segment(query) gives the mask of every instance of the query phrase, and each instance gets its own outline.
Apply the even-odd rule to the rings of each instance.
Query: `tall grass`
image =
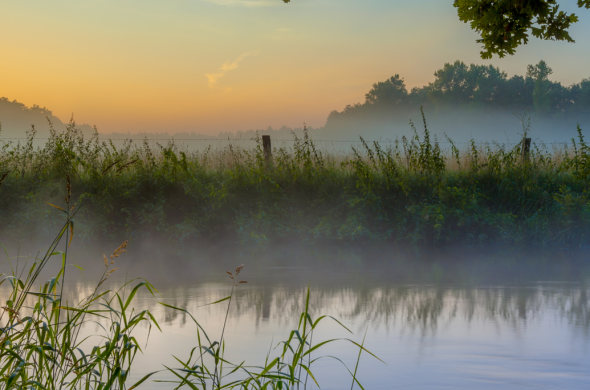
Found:
[[[383,242],[429,245],[492,243],[551,245],[588,245],[590,238],[590,212],[588,197],[590,151],[581,129],[572,129],[572,143],[557,147],[534,143],[528,158],[523,158],[520,144],[477,144],[474,139],[464,148],[447,138],[444,145],[431,135],[424,120],[421,134],[414,126],[414,136],[386,144],[361,140],[346,153],[319,149],[306,132],[302,139],[294,135],[292,146],[275,148],[270,163],[265,158],[260,140],[251,149],[232,144],[216,149],[190,150],[172,142],[151,146],[147,140],[138,144],[128,141],[117,147],[113,142],[99,141],[98,133],[86,140],[72,122],[64,133],[53,132],[43,147],[33,147],[36,132],[30,130],[27,142],[0,146],[0,176],[3,180],[0,199],[2,235],[13,239],[48,234],[58,227],[42,200],[63,198],[63,190],[55,182],[69,174],[76,185],[75,195],[95,194],[76,218],[84,222],[76,234],[81,242],[97,236],[112,239],[119,237],[162,239],[182,243],[239,242],[247,244]]]
[[[83,199],[71,208],[64,209],[51,204],[66,214],[66,221],[43,256],[28,257],[19,271],[19,259],[7,258],[3,265],[11,271],[0,280],[0,285],[10,283],[8,298],[0,309],[0,389],[83,389],[88,390],[135,389],[165,371],[177,378],[164,385],[167,389],[172,381],[176,389],[184,386],[194,389],[306,389],[309,377],[319,387],[311,367],[320,357],[316,355],[324,346],[337,340],[326,340],[313,344],[313,332],[327,316],[312,319],[309,310],[309,288],[304,311],[300,316],[298,326],[278,348],[277,357],[270,359],[270,353],[263,365],[251,366],[243,363],[235,364],[225,359],[226,344],[224,338],[225,322],[218,342],[209,336],[195,318],[184,309],[161,303],[166,307],[185,312],[194,320],[198,343],[185,359],[175,358],[179,365],[175,367],[164,366],[162,370],[149,373],[134,383],[130,383],[137,353],[143,353],[135,334],[136,328],[143,323],[161,328],[149,310],[136,311],[132,304],[140,290],[145,289],[155,298],[160,293],[146,280],[133,280],[114,290],[101,290],[101,286],[114,271],[116,259],[127,250],[128,241],[120,245],[110,257],[104,256],[104,270],[91,294],[80,298],[78,302],[64,302],[63,296],[68,260],[67,249],[71,243],[74,217],[83,203]],[[61,266],[55,277],[40,285],[38,291],[33,290],[42,271],[53,256],[61,257]],[[244,266],[239,266],[234,273],[228,272],[232,286],[229,296],[210,304],[227,304],[227,321],[235,288],[246,281],[236,280]],[[95,322],[103,331],[93,336],[81,336],[82,328]],[[68,176],[65,203],[70,206],[71,181]],[[360,386],[356,369],[351,374],[352,384]],[[348,340],[352,344],[369,353],[361,344]],[[67,250],[59,251],[60,242]]]

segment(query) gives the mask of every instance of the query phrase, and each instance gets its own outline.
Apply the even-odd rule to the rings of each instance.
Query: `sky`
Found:
[[[198,132],[204,134],[282,126],[299,127],[304,123],[316,127],[323,125],[330,111],[343,109],[347,104],[361,102],[373,83],[400,73],[409,88],[426,84],[433,80],[434,71],[458,59],[467,63],[494,64],[510,75],[526,73],[526,66],[544,58],[553,69],[552,79],[568,85],[590,77],[590,10],[577,9],[575,0],[561,0],[563,10],[577,13],[581,20],[570,30],[576,44],[531,39],[529,44],[518,49],[517,54],[503,59],[481,60],[476,33],[458,19],[452,0],[293,0],[289,5],[277,0],[0,0],[0,95],[27,104],[45,106],[65,122],[73,113],[77,122],[98,126],[100,132]]]

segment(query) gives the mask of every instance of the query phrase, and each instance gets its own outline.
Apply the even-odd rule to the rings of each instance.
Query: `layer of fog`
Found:
[[[534,114],[525,116],[524,111],[472,110],[447,109],[439,111],[425,110],[425,118],[432,140],[436,139],[443,144],[447,144],[447,135],[459,146],[467,143],[472,139],[478,144],[484,143],[515,144],[521,140],[526,126],[526,116],[530,119],[529,135],[537,144],[570,143],[572,138],[577,138],[576,125],[580,125],[583,131],[590,131],[590,117],[542,117]],[[316,128],[308,127],[308,134],[320,148],[335,149],[348,149],[362,138],[367,141],[379,141],[385,144],[414,136],[414,130],[409,122],[412,121],[418,134],[422,139],[424,130],[423,119],[418,109],[379,114],[358,116],[349,116],[342,120],[329,120],[324,127]],[[301,127],[294,128],[290,127],[242,130],[231,133],[219,133],[215,135],[196,133],[179,133],[170,128],[160,133],[140,134],[104,133],[98,128],[100,140],[113,139],[117,140],[132,139],[139,143],[145,138],[163,143],[167,140],[174,140],[177,144],[199,149],[210,146],[224,146],[229,142],[241,144],[246,147],[255,146],[254,141],[260,135],[270,135],[274,146],[292,146],[295,136],[300,138],[304,137],[303,122]],[[49,135],[50,126],[48,118],[56,132],[66,131],[67,124],[42,109],[23,110],[7,105],[0,105],[0,122],[3,128],[0,136],[4,141],[23,142],[33,124],[36,130],[36,145],[41,146]],[[93,127],[88,125],[76,125],[87,139],[94,133]]]
[[[547,309],[556,310],[586,334],[590,331],[588,288],[590,281],[590,269],[586,263],[587,250],[536,250],[532,248],[508,251],[499,248],[483,251],[476,248],[413,252],[396,251],[385,247],[372,251],[349,248],[339,251],[332,248],[317,248],[313,250],[281,248],[226,250],[218,248],[204,250],[196,249],[181,251],[173,244],[165,245],[146,242],[130,242],[128,252],[110,260],[115,244],[104,244],[98,247],[81,247],[74,244],[70,247],[64,294],[70,303],[90,294],[103,277],[105,271],[116,269],[105,281],[103,288],[112,290],[136,278],[146,278],[160,291],[154,300],[163,300],[174,306],[192,310],[228,295],[232,281],[225,271],[234,271],[239,264],[245,265],[238,279],[249,282],[239,288],[240,301],[236,315],[247,314],[263,321],[273,314],[296,319],[304,299],[306,286],[311,286],[313,311],[337,314],[341,319],[365,318],[376,324],[388,323],[400,316],[408,327],[437,328],[437,322],[451,312],[469,321],[476,317],[510,322],[514,327],[521,321],[539,316]],[[31,247],[7,248],[13,270],[24,275],[38,252]],[[62,260],[60,255],[52,257],[36,285],[41,285],[57,273]],[[173,321],[179,313],[172,311],[159,313],[165,322]],[[138,301],[139,309],[154,309],[151,299]],[[10,273],[9,264],[2,260],[2,273]],[[102,254],[107,256],[107,268]],[[195,296],[195,289],[203,290]]]

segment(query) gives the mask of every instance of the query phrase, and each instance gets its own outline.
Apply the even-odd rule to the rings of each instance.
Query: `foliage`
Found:
[[[378,103],[384,103],[393,105],[403,103],[407,99],[408,95],[405,85],[404,80],[400,78],[399,74],[397,74],[386,81],[373,84],[373,88],[365,95],[367,103],[373,104]]]
[[[10,284],[8,297],[0,313],[0,388],[7,390],[16,389],[114,389],[135,389],[163,370],[174,374],[178,388],[186,385],[193,389],[283,389],[306,388],[312,380],[319,387],[313,373],[312,364],[323,358],[339,358],[318,355],[324,346],[341,339],[330,339],[313,343],[314,330],[325,320],[332,319],[344,329],[349,330],[332,317],[322,316],[314,320],[310,314],[308,288],[304,311],[300,315],[298,329],[292,331],[287,340],[281,343],[277,357],[269,360],[270,352],[263,366],[249,366],[244,363],[235,364],[223,358],[226,347],[224,339],[225,324],[228,318],[235,287],[246,282],[236,280],[244,265],[238,267],[234,273],[228,272],[232,282],[231,295],[210,304],[227,304],[227,313],[219,341],[212,340],[192,315],[183,309],[160,302],[163,306],[186,313],[195,322],[198,342],[185,361],[176,358],[180,365],[149,373],[130,386],[129,382],[137,353],[142,351],[134,332],[139,325],[146,323],[150,329],[154,325],[161,330],[154,316],[147,310],[137,312],[132,305],[135,298],[142,288],[147,289],[154,298],[158,292],[148,281],[130,281],[114,291],[101,291],[100,287],[117,268],[113,268],[116,258],[126,251],[128,241],[118,247],[109,258],[103,255],[105,267],[92,293],[73,304],[64,301],[64,288],[68,263],[67,249],[72,243],[74,218],[85,202],[82,197],[71,209],[50,205],[66,214],[66,220],[43,257],[27,257],[24,268],[32,261],[27,274],[19,266],[20,258],[12,259],[6,252],[9,275],[1,275],[0,286],[5,283]],[[33,287],[52,256],[61,257],[61,267],[57,275],[41,285],[38,292],[33,292]],[[86,337],[80,335],[83,328],[93,323],[103,331]],[[68,176],[64,202],[70,206],[72,183]],[[343,339],[359,348],[359,361],[362,350],[372,355],[362,344],[349,339]],[[351,375],[352,387],[356,384],[362,388],[356,376],[357,368],[353,372],[344,365]],[[64,252],[56,250],[63,240],[67,248]]]
[[[130,305],[139,288],[145,287],[153,294],[155,290],[147,281],[136,284],[126,298],[123,290],[131,281],[112,293],[108,291],[100,292],[99,287],[117,269],[111,267],[118,256],[126,251],[127,241],[117,248],[109,260],[105,255],[105,269],[94,291],[74,305],[62,300],[67,266],[67,251],[74,231],[73,219],[78,210],[75,205],[71,210],[53,206],[66,214],[66,220],[43,257],[28,257],[24,267],[32,260],[28,273],[18,269],[18,258],[15,269],[12,259],[6,254],[11,273],[0,281],[0,285],[10,282],[11,290],[0,315],[1,330],[0,349],[0,386],[4,389],[89,389],[121,389],[125,387],[130,368],[140,347],[132,333],[139,324],[145,322],[159,326],[149,311],[136,312]],[[34,292],[33,288],[41,272],[53,256],[61,257],[61,267],[56,276],[40,286],[39,292]],[[82,327],[89,323],[97,322],[99,318],[107,320],[111,326],[103,327],[104,333],[97,336],[98,342],[89,337],[79,337]],[[65,200],[68,207],[71,199],[71,182],[68,177]],[[66,242],[66,252],[57,251],[60,241]]]
[[[460,20],[469,24],[482,38],[476,41],[483,44],[483,50],[480,54],[483,59],[490,59],[495,53],[501,58],[507,54],[514,55],[516,47],[528,43],[529,33],[537,38],[547,40],[559,40],[573,42],[568,30],[572,24],[578,21],[578,16],[560,10],[556,0],[455,0],[453,6],[457,8]],[[578,8],[590,9],[590,0],[577,0]]]
[[[590,79],[584,79],[579,83],[568,86],[549,80],[552,70],[542,59],[537,65],[528,65],[525,77],[516,75],[509,78],[505,72],[491,65],[468,65],[460,61],[448,63],[434,73],[435,80],[424,87],[415,87],[408,92],[403,79],[397,74],[387,80],[373,84],[372,88],[366,95],[365,102],[347,106],[342,112],[333,111],[328,118],[328,122],[357,114],[372,113],[383,111],[389,112],[397,110],[404,112],[409,109],[416,109],[421,106],[438,109],[443,109],[451,107],[467,109],[479,109],[484,108],[513,110],[525,108],[532,112],[547,116],[590,115]]]
[[[508,54],[513,55],[517,47],[523,44],[527,44],[530,34],[537,38],[545,40],[557,40],[571,42],[575,42],[568,31],[572,24],[578,21],[578,16],[560,10],[556,0],[454,0],[454,7],[457,8],[459,19],[468,24],[482,37],[476,41],[483,44],[483,50],[479,53],[483,59],[490,59],[496,53],[501,59]],[[590,9],[590,0],[577,0],[578,7]],[[284,3],[290,3],[290,0],[283,0]]]
[[[78,215],[77,239],[84,241],[99,238],[111,240],[124,235],[134,239],[161,239],[193,245],[226,242],[259,245],[274,243],[353,243],[374,242],[436,245],[488,243],[554,245],[588,245],[590,229],[590,206],[588,202],[590,153],[580,127],[570,146],[550,149],[541,144],[533,144],[529,157],[523,158],[520,145],[478,144],[473,140],[468,148],[460,148],[447,138],[449,147],[444,149],[436,138],[431,136],[424,119],[422,136],[414,127],[414,137],[387,144],[361,142],[345,156],[317,149],[307,132],[303,138],[294,137],[292,147],[274,148],[272,159],[266,160],[259,138],[256,149],[230,144],[223,149],[189,150],[172,143],[151,147],[146,140],[143,144],[100,142],[96,135],[86,141],[73,123],[63,134],[54,131],[43,147],[33,148],[34,131],[25,143],[0,145],[0,211],[3,237],[17,240],[47,235],[59,226],[53,217],[58,210],[47,205],[46,200],[64,209],[64,190],[57,184],[66,174],[72,178],[73,196],[87,203]]]

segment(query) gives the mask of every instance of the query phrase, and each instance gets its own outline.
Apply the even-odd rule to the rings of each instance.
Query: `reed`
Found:
[[[73,236],[74,217],[85,202],[81,198],[71,210],[49,205],[65,213],[66,221],[43,256],[27,257],[24,266],[19,269],[20,259],[11,258],[5,249],[7,259],[2,265],[9,269],[8,275],[1,274],[0,286],[9,283],[8,298],[0,309],[0,389],[42,389],[46,390],[69,389],[83,390],[134,389],[163,372],[169,372],[177,378],[176,389],[186,385],[192,389],[306,389],[308,384],[302,375],[309,375],[317,385],[312,369],[311,353],[317,354],[321,347],[338,340],[326,340],[316,344],[311,343],[314,329],[327,317],[323,316],[313,320],[309,312],[309,288],[304,312],[300,316],[298,329],[293,331],[279,349],[277,357],[260,365],[234,364],[223,357],[227,347],[224,339],[225,323],[218,341],[209,336],[192,315],[183,309],[160,302],[163,306],[185,312],[192,318],[196,327],[198,343],[185,360],[177,358],[179,367],[167,367],[148,374],[134,383],[129,383],[136,355],[143,352],[134,332],[140,324],[162,328],[149,310],[135,310],[132,303],[142,289],[156,298],[159,292],[148,281],[140,279],[132,280],[113,290],[102,290],[101,286],[117,268],[113,268],[118,257],[127,251],[128,241],[123,242],[109,257],[103,254],[104,270],[91,293],[75,302],[64,302],[63,288],[66,283],[66,270],[69,265],[67,251]],[[41,284],[37,292],[33,288],[50,258],[55,256],[61,257],[61,266],[55,277]],[[246,282],[236,280],[244,265],[237,267],[234,273],[228,272],[232,281],[229,296],[210,304],[227,304],[227,321],[235,288]],[[82,328],[94,322],[100,325],[102,332],[94,336],[80,337]],[[71,203],[72,180],[67,177],[65,203]],[[351,374],[353,382],[362,388],[356,377],[356,368]],[[364,346],[352,340],[347,341],[369,353]],[[60,242],[67,250],[59,251]]]

